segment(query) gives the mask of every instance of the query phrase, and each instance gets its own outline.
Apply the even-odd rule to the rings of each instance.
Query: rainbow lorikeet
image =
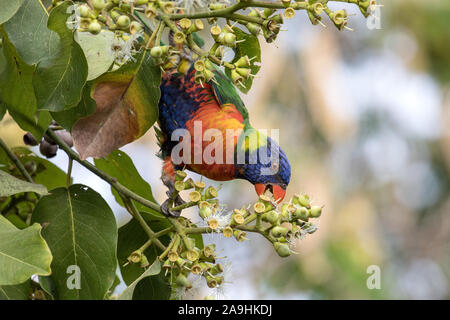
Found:
[[[172,192],[175,179],[175,171],[185,168],[217,181],[224,181],[236,179],[245,179],[254,185],[258,195],[263,194],[268,190],[272,193],[276,201],[281,201],[284,197],[291,175],[289,162],[285,154],[275,141],[254,129],[250,124],[247,111],[234,86],[230,79],[216,68],[214,80],[207,83],[197,84],[194,79],[195,71],[192,67],[186,74],[176,72],[164,75],[161,86],[161,98],[159,104],[159,128],[157,134],[161,149],[160,156],[164,162],[162,176],[162,180],[169,187],[168,196]],[[190,134],[181,139],[187,139],[186,143],[190,145],[189,155],[173,153],[180,139],[171,139],[172,135],[178,129],[183,129]],[[203,136],[210,129],[215,129],[216,140],[203,141],[202,136],[199,141],[195,139],[196,128],[201,130]],[[167,200],[162,207],[164,214],[177,215],[177,213],[169,210]],[[210,151],[213,142],[223,150],[222,155],[217,154],[217,150]],[[215,157],[213,163],[205,158],[205,152]],[[234,132],[234,137],[227,136],[227,132]],[[174,204],[179,204],[183,202],[179,197]]]

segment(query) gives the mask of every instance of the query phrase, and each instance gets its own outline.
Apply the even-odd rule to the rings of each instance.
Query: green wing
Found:
[[[241,114],[244,120],[245,129],[251,128],[249,121],[248,111],[245,106],[242,100],[237,92],[235,87],[230,78],[222,72],[219,68],[215,67],[214,75],[215,74],[214,80],[210,84],[212,85],[215,95],[217,99],[221,105],[232,103]]]

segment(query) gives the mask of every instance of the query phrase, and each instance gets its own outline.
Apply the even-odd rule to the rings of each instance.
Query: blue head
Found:
[[[291,171],[290,164],[285,153],[280,147],[277,142],[253,129],[246,131],[246,135],[241,135],[237,144],[236,149],[235,161],[237,169],[237,178],[241,178],[247,180],[253,184],[258,195],[264,194],[268,189],[273,195],[275,200],[279,201],[283,200],[288,185],[290,181]]]

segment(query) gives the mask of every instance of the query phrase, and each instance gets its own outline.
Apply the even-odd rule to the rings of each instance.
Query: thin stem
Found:
[[[127,209],[134,218],[136,219],[147,234],[150,240],[152,240],[157,247],[164,251],[166,248],[159,240],[156,236],[154,231],[150,228],[132,201],[127,197],[122,197],[122,198]]]
[[[30,182],[30,183],[34,183],[33,179],[20,161],[17,157],[8,147],[4,141],[0,138],[0,146],[5,152],[10,159],[15,165],[26,180]]]
[[[73,164],[73,159],[69,157],[68,165],[67,178],[67,182],[66,180],[67,187],[70,187],[71,183],[71,176]]]
[[[194,202],[190,201],[192,202],[187,202],[181,205],[177,206],[171,208],[172,211],[180,211],[187,208],[195,206],[199,203],[198,202]]]

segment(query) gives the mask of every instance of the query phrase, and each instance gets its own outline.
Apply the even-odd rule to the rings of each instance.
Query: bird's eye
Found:
[[[279,166],[280,165],[276,162],[273,162],[271,165],[271,170],[277,172],[278,172]]]

